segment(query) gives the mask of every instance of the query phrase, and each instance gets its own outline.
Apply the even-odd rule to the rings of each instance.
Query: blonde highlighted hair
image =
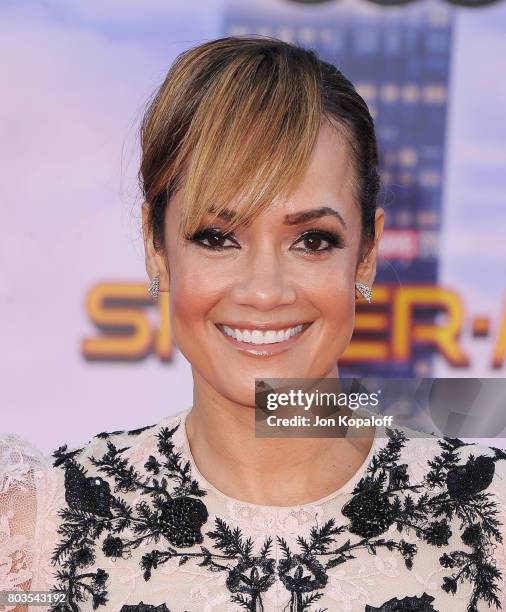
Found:
[[[377,145],[373,121],[366,104],[346,77],[334,66],[318,58],[315,52],[270,37],[239,36],[216,39],[187,50],[178,56],[147,109],[141,125],[141,161],[139,179],[144,199],[149,205],[149,220],[156,250],[163,249],[165,212],[170,199],[178,189],[184,189],[180,232],[186,236],[193,235],[200,227],[205,216],[209,213],[226,219],[221,231],[227,232],[252,221],[280,194],[288,194],[296,187],[306,168],[323,120],[328,119],[342,132],[352,150],[356,179],[356,191],[362,212],[362,241],[369,245],[374,237],[374,216],[379,185]]]

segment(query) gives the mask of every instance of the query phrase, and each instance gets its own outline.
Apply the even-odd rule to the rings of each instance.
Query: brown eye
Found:
[[[320,247],[322,243],[322,238],[318,236],[307,236],[309,237],[305,237],[303,241],[306,246],[309,250],[316,250],[314,251],[320,250],[319,246]]]
[[[237,243],[232,237],[232,234],[224,234],[218,230],[213,228],[205,228],[205,229],[198,231],[192,236],[187,236],[187,239],[205,248],[216,251],[229,249],[232,248],[240,248]],[[224,246],[224,242],[228,240],[232,242],[237,246]]]
[[[217,234],[213,233],[209,233],[207,237],[205,238],[209,241],[208,242],[211,247],[218,247],[223,246],[223,243],[225,239],[226,238],[222,235]]]
[[[344,244],[341,236],[332,232],[317,230],[312,230],[303,234],[295,244],[303,243],[303,248],[297,248],[294,250],[300,250],[309,254],[321,254],[332,250],[336,248],[343,248]]]

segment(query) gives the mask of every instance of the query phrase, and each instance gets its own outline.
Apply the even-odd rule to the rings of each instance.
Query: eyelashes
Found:
[[[327,253],[337,248],[344,248],[345,244],[341,235],[332,231],[316,229],[309,229],[299,236],[291,248],[309,255],[318,255]],[[233,233],[222,233],[216,228],[204,228],[196,232],[192,235],[187,235],[186,239],[204,248],[214,251],[222,251],[241,248]],[[224,246],[225,241],[230,241],[233,246]],[[307,246],[294,248],[296,244],[302,244]],[[322,243],[328,244],[321,249]],[[208,244],[203,243],[206,239]]]
[[[199,230],[192,235],[187,235],[186,239],[208,249],[218,251],[226,250],[232,248],[241,248],[237,242],[233,237],[233,234],[229,233],[228,234],[220,232],[218,229],[212,228],[203,228],[205,229]],[[222,243],[225,240],[231,240],[236,245],[232,247],[224,247]],[[208,240],[209,244],[204,244],[202,240]]]
[[[295,244],[300,242],[307,243],[313,242],[313,247],[315,240],[317,248],[323,240],[329,244],[324,249],[318,248],[314,249],[308,248],[303,249],[304,251],[317,254],[319,253],[331,251],[337,248],[344,248],[344,241],[341,235],[332,231],[314,230],[308,230],[301,235]]]

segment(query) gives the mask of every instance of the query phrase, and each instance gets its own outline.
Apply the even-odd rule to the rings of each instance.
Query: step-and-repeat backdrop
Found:
[[[4,0],[0,5],[0,37],[2,97],[0,102],[2,235],[1,334],[2,339],[0,430],[18,433],[47,451],[64,442],[79,444],[100,431],[141,427],[192,405],[192,371],[171,337],[166,298],[156,305],[147,297],[140,218],[140,197],[136,181],[139,157],[138,127],[145,105],[179,52],[206,40],[229,34],[266,34],[316,49],[323,58],[336,64],[356,85],[375,117],[380,145],[386,223],[373,305],[359,307],[354,338],[339,367],[346,376],[429,377],[505,377],[506,365],[506,1],[467,0],[312,0],[144,0],[48,0],[44,2]]]

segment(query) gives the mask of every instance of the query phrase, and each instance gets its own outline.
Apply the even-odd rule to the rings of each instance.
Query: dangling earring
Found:
[[[371,288],[367,285],[363,283],[359,282],[356,282],[355,285],[356,289],[358,290],[368,303],[370,303],[372,298],[372,292]]]
[[[152,298],[157,299],[159,295],[159,274],[156,274],[151,281],[150,285],[149,286],[148,291]]]

